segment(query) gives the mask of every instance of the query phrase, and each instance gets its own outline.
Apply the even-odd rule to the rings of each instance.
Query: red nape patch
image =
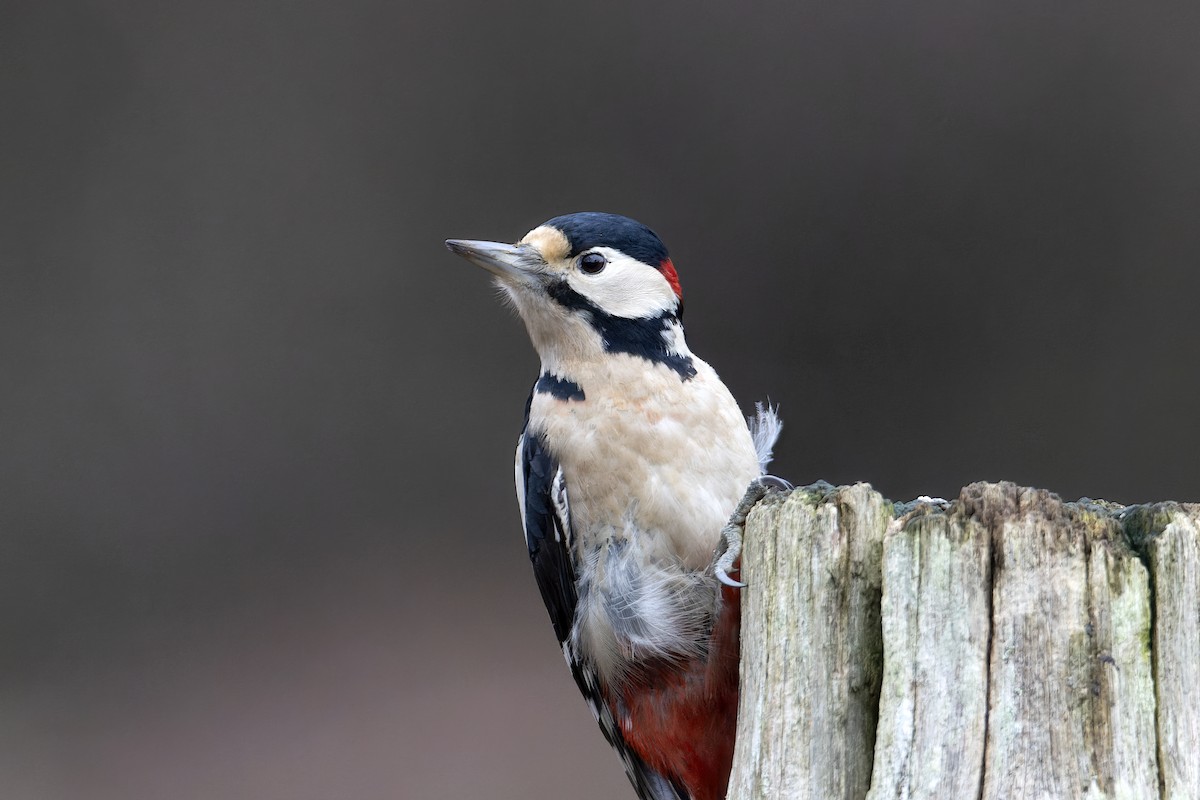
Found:
[[[677,297],[682,299],[682,294],[680,282],[675,268],[671,259],[667,258],[661,261],[659,267],[661,272],[667,280]]]

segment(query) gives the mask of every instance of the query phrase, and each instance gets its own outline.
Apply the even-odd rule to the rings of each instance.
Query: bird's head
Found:
[[[492,273],[520,314],[544,363],[550,365],[622,352],[668,366],[687,379],[693,372],[681,329],[682,297],[678,277],[664,244],[650,228],[625,216],[596,212],[583,212],[557,217],[534,228],[515,245],[484,241],[446,240],[450,250]]]

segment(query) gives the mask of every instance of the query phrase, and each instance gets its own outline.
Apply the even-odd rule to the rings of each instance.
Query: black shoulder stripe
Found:
[[[548,373],[543,373],[535,385],[534,392],[548,394],[560,400],[567,401],[575,400],[582,401],[586,399],[585,391],[578,384],[571,380],[552,375]]]
[[[685,381],[697,375],[691,357],[681,355],[670,349],[664,336],[668,326],[677,320],[677,316],[670,312],[664,312],[656,317],[635,319],[610,315],[575,290],[563,279],[550,284],[546,289],[553,300],[567,308],[588,313],[595,328],[600,332],[606,352],[625,353],[667,366],[674,371]]]

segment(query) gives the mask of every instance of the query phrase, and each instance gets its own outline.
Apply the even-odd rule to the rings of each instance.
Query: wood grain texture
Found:
[[[963,512],[981,519],[991,532],[995,549],[988,723],[983,798],[1158,797],[1149,637],[1150,599],[1146,569],[1125,542],[1123,531],[1113,516],[1078,505],[1067,506],[1049,492],[1006,485],[974,485],[965,489],[960,500]],[[1113,642],[1114,620],[1117,629],[1129,631],[1134,641]]]
[[[742,697],[730,798],[863,798],[869,785],[882,660],[880,605],[882,537],[892,512],[890,504],[864,484],[836,489],[803,489],[768,498],[753,511],[746,525],[742,573],[748,585],[743,594]]]
[[[1200,798],[1200,506],[1165,503],[1127,508],[1102,502],[1065,503],[1049,492],[1006,484],[968,485],[953,503],[907,504],[896,517],[892,504],[864,485],[837,488],[821,485],[767,498],[748,517],[743,554],[742,695],[730,799],[771,798]]]
[[[1152,646],[1157,706],[1157,743],[1163,798],[1200,798],[1200,504],[1161,503],[1131,509],[1127,517],[1127,527],[1135,544],[1144,554],[1150,570],[1155,596]]]
[[[950,516],[926,505],[890,525],[884,544],[882,612],[885,662],[872,786],[868,797],[874,800],[889,798],[976,797],[981,786],[987,713],[991,583],[991,540],[986,528],[961,512]]]

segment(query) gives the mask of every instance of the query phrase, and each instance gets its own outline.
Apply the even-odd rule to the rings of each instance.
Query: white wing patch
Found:
[[[525,499],[526,491],[523,464],[523,455],[525,436],[523,432],[518,439],[515,454],[515,485],[522,530],[528,548],[530,543],[529,538],[529,532],[526,528],[526,518]]]
[[[551,489],[551,499],[555,513],[562,524],[561,528],[566,532],[568,549],[572,544],[571,518],[566,483],[561,465],[557,470]],[[555,527],[555,540],[560,542],[559,528]]]

